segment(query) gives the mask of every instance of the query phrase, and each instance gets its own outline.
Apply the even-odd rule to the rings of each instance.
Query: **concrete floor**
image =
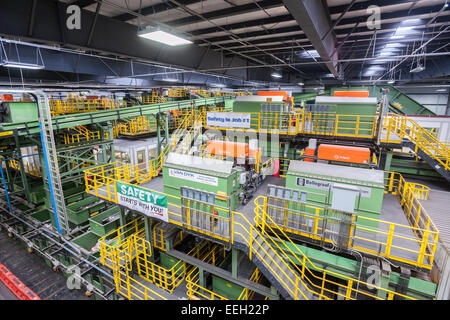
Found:
[[[0,300],[18,300],[16,296],[0,281]]]

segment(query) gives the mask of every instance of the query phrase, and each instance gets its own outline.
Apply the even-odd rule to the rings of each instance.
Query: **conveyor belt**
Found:
[[[0,261],[13,273],[29,288],[35,292],[43,300],[91,300],[91,298],[86,297],[83,291],[77,290],[69,290],[66,284],[67,280],[61,273],[55,272],[37,255],[28,253],[23,245],[18,241],[8,238],[4,231],[0,231]]]
[[[220,103],[233,98],[231,97],[218,97],[214,98],[199,99],[148,105],[129,107],[102,111],[78,113],[52,117],[52,124],[54,129],[63,129],[72,128],[75,126],[84,125],[131,118],[139,116],[155,114],[172,110],[177,110],[181,108],[187,108],[194,104],[198,107]],[[40,132],[38,120],[33,122],[21,123],[4,123],[0,124],[0,132],[5,131],[18,130],[18,134],[21,135],[35,134]]]

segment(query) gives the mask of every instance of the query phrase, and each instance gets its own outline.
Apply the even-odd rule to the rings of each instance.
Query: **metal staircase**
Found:
[[[450,182],[450,150],[447,145],[441,142],[437,139],[427,130],[422,127],[415,121],[405,116],[395,115],[390,115],[385,119],[381,136],[381,142],[396,145],[394,144],[399,144],[402,146],[408,147],[424,160],[441,175],[448,181]]]
[[[300,279],[300,275],[289,266],[280,252],[272,247],[262,235],[255,235],[252,240],[253,251],[252,256],[253,261],[266,277],[278,290],[286,299],[313,300],[313,294],[308,290]]]
[[[50,193],[51,199],[51,208],[54,212],[56,225],[59,233],[65,236],[69,231],[69,226],[66,211],[65,200],[62,187],[55,142],[50,106],[48,98],[42,93],[38,98],[39,123],[41,139],[45,163],[46,169],[46,176],[44,176],[44,188]]]
[[[259,231],[256,227],[252,225],[246,217],[240,213],[234,212],[233,231],[234,246],[248,254],[249,257],[261,271],[264,275],[277,289],[284,298],[298,300],[310,300],[314,298],[311,290],[307,287],[299,273],[292,268],[290,264],[285,258],[285,254],[274,246],[273,240]]]

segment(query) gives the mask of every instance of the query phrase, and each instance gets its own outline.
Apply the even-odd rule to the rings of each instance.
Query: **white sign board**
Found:
[[[196,182],[214,186],[218,186],[218,178],[200,174],[174,169],[169,169],[169,176],[182,179]]]
[[[116,182],[118,204],[126,207],[130,209],[144,214],[149,217],[156,218],[168,222],[167,199],[165,195],[160,194],[141,188],[131,185]]]
[[[233,128],[250,128],[251,114],[249,113],[239,113],[217,112],[207,112],[207,126],[210,127]]]

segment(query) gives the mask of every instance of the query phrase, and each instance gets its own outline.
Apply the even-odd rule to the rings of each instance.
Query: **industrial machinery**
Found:
[[[0,224],[32,248],[41,252],[50,265],[65,271],[73,264],[83,266],[84,285],[99,298],[156,299],[366,299],[434,299],[437,295],[437,283],[430,277],[439,234],[418,198],[425,197],[426,189],[406,181],[398,174],[381,171],[387,167],[377,162],[378,170],[374,170],[374,155],[386,154],[387,145],[375,145],[377,101],[363,93],[317,98],[315,105],[306,105],[304,110],[295,109],[289,92],[271,92],[233,99],[222,97],[149,104],[128,100],[130,106],[101,112],[78,113],[51,119],[24,119],[26,102],[8,101],[8,112],[3,113],[9,122],[2,122],[2,141],[6,151],[15,144],[20,154],[5,155],[18,162],[18,167],[6,167],[3,188],[11,191],[11,199],[2,202]],[[130,121],[137,117],[154,117],[156,132],[148,132],[148,137],[131,136],[113,140],[113,124]],[[242,132],[255,130],[258,136],[244,135],[231,138],[205,138],[202,131],[209,128]],[[379,267],[380,284],[377,288],[367,289],[368,280],[365,271],[371,264]],[[22,168],[37,159],[43,178],[31,177]],[[165,91],[141,97],[160,101],[166,98]],[[175,115],[183,118],[167,130],[163,128]],[[187,92],[179,91],[166,94],[178,99]],[[84,138],[64,140],[66,134]],[[18,132],[18,140],[8,131]],[[32,191],[37,184],[41,193]],[[44,104],[36,111],[45,112]],[[266,145],[261,137],[268,134]],[[54,191],[50,193],[49,178]]]

